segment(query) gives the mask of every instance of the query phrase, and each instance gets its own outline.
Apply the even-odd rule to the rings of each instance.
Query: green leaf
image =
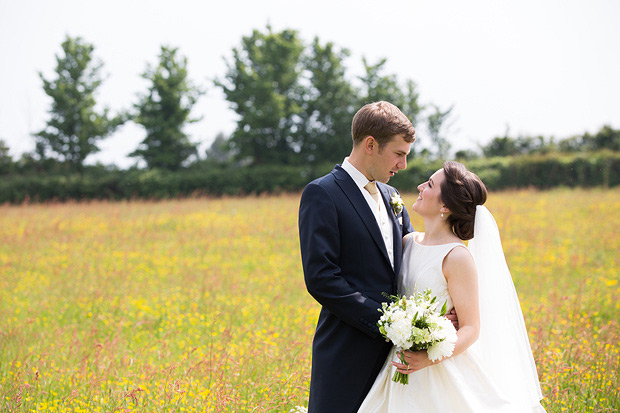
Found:
[[[441,310],[440,315],[443,316],[446,314],[447,310],[447,300],[446,300],[443,305]]]

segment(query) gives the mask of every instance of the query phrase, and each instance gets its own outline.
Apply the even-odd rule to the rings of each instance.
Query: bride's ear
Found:
[[[444,205],[443,204],[440,208],[440,212],[444,214],[450,213],[450,210]]]

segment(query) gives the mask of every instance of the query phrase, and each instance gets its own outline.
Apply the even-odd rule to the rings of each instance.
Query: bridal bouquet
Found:
[[[439,312],[436,308],[436,297],[432,295],[432,291],[428,289],[422,293],[418,292],[408,297],[390,296],[392,303],[382,303],[382,307],[379,311],[383,314],[377,324],[382,335],[401,349],[415,351],[425,349],[431,362],[452,355],[457,338],[456,331],[451,321],[445,317],[447,301]],[[396,372],[391,380],[408,385],[409,379],[408,375]],[[401,353],[401,362],[406,363]]]

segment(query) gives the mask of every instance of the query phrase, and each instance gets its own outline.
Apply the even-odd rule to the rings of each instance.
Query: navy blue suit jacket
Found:
[[[396,217],[390,205],[390,195],[398,192],[388,185],[376,182],[393,225],[394,253],[394,269],[391,265],[377,221],[361,191],[347,172],[338,165],[330,173],[308,184],[302,194],[299,213],[299,228],[301,252],[305,280],[308,291],[322,306],[313,343],[309,412],[322,413],[336,413],[356,412],[379,372],[391,347],[379,333],[377,325],[381,303],[387,300],[381,293],[396,294],[396,281],[402,261],[402,237],[413,230],[406,208]]]

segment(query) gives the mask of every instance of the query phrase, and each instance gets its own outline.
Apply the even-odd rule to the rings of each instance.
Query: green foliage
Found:
[[[224,134],[220,132],[216,136],[214,140],[210,146],[205,152],[206,158],[206,162],[210,163],[223,164],[232,163],[232,157],[230,149],[230,143],[228,139]],[[205,162],[203,161],[197,161],[200,162]]]
[[[541,136],[520,136],[516,138],[509,137],[507,132],[504,136],[493,138],[488,144],[481,147],[483,155],[487,157],[506,156],[533,154],[542,154],[557,150],[552,138],[548,140]]]
[[[350,125],[356,110],[356,99],[354,89],[346,77],[346,70],[342,63],[349,55],[349,51],[345,49],[337,49],[332,42],[321,46],[318,36],[313,42],[309,52],[304,57],[304,65],[309,81],[308,90],[304,93],[305,97],[301,104],[303,109],[301,113],[302,123],[302,136],[298,139],[300,143],[300,154],[304,162],[314,165],[325,162],[334,163],[341,162],[343,157],[350,152],[352,144]]]
[[[231,139],[231,145],[238,159],[257,165],[280,163],[285,164],[291,162],[300,149],[299,138],[302,91],[300,83],[300,76],[302,69],[302,56],[304,47],[296,31],[288,29],[275,34],[268,25],[266,34],[254,29],[252,36],[243,36],[241,47],[233,49],[232,61],[227,62],[228,69],[224,81],[216,81],[216,85],[221,87],[227,99],[240,118]]]
[[[184,197],[203,194],[212,196],[258,194],[300,191],[310,181],[329,172],[334,165],[325,163],[312,166],[265,165],[248,167],[238,167],[208,163],[202,163],[190,168],[173,171],[158,169],[147,170],[131,169],[126,171],[109,169],[102,166],[87,168],[82,174],[6,175],[0,182],[0,203],[9,202],[99,199],[165,198]],[[620,185],[620,153],[607,151],[587,154],[484,158],[464,162],[468,168],[478,174],[490,190],[530,187],[545,189],[561,186],[572,187],[615,187]],[[408,168],[391,179],[389,183],[404,192],[415,192],[418,185],[423,182],[444,164],[441,160],[415,157],[408,164]]]
[[[577,135],[560,141],[557,146],[559,151],[564,152],[594,151],[603,150],[620,151],[620,130],[614,130],[610,125],[604,125],[597,133],[593,135],[587,132],[583,135]]]
[[[476,159],[480,158],[480,154],[477,152],[473,150],[460,150],[455,153],[455,159],[458,161],[464,161]]]
[[[411,80],[407,80],[403,86],[396,75],[384,75],[385,66],[387,59],[383,58],[373,65],[363,58],[363,63],[365,70],[365,74],[359,78],[362,83],[362,89],[360,92],[361,99],[359,100],[357,109],[367,103],[383,100],[392,103],[398,107],[409,119],[413,123],[414,127],[418,125],[421,111],[425,108],[419,102],[419,94],[417,91],[417,85]]]
[[[150,169],[157,168],[176,170],[192,155],[197,154],[196,144],[191,143],[187,135],[183,132],[183,127],[188,123],[199,120],[189,118],[192,108],[202,92],[188,81],[187,58],[177,55],[178,49],[162,46],[158,64],[154,67],[148,66],[142,77],[152,82],[147,94],[139,96],[139,102],[134,106],[138,112],[134,118],[135,122],[143,126],[146,131],[146,136],[139,146],[130,156],[142,158],[147,164]]]
[[[508,131],[503,136],[494,138],[486,145],[481,146],[482,153],[486,157],[496,157],[535,154],[545,154],[555,152],[563,153],[586,152],[593,152],[606,150],[613,151],[620,151],[620,130],[615,130],[610,125],[605,125],[595,134],[587,133],[560,140],[556,142],[553,137],[549,138],[540,135],[536,136],[519,136],[515,138],[509,136]]]
[[[26,175],[6,176],[0,183],[0,202],[18,203],[32,201],[37,202],[100,199],[120,200],[137,198],[144,199],[161,199],[199,195],[211,195],[215,196],[291,192],[297,191],[305,186],[309,180],[308,171],[302,167],[292,167],[269,165],[241,168],[211,165],[207,168],[184,169],[177,171],[158,169],[145,170],[135,169],[124,171],[108,171],[104,173],[61,174],[47,175]]]
[[[605,150],[620,151],[620,130],[614,130],[610,125],[605,125],[593,136],[587,133],[583,137],[583,141],[587,149],[594,150]]]
[[[434,104],[420,105],[416,84],[412,81],[401,82],[395,74],[386,74],[386,58],[371,65],[363,58],[365,73],[359,78],[358,87],[349,81],[344,64],[350,52],[331,43],[321,43],[317,36],[307,47],[294,29],[275,32],[268,26],[265,32],[255,30],[235,48],[224,79],[216,81],[240,119],[231,137],[219,134],[206,153],[206,159],[190,159],[196,153],[196,146],[183,131],[184,126],[197,120],[189,118],[191,111],[202,91],[188,80],[187,59],[179,55],[176,48],[162,47],[158,64],[147,68],[142,77],[150,81],[148,92],[138,97],[133,119],[146,129],[146,137],[131,155],[143,159],[150,169],[121,171],[113,167],[83,165],[87,156],[100,150],[96,144],[126,120],[127,114],[110,117],[107,109],[96,113],[94,95],[101,82],[102,63],[92,57],[94,47],[79,38],[68,38],[62,43],[63,55],[57,57],[56,78],[48,81],[40,74],[45,91],[52,99],[49,121],[45,129],[36,134],[36,149],[13,162],[5,142],[0,139],[0,202],[10,202],[105,198],[115,199],[188,196],[193,194],[228,195],[299,190],[313,178],[325,174],[349,152],[351,147],[350,126],[355,111],[369,101],[386,100],[396,104],[416,126],[426,124],[431,143],[412,157],[408,168],[390,181],[402,191],[412,191],[442,165],[441,159],[447,159],[450,147],[446,135],[452,107],[442,110]],[[620,132],[607,125],[594,134],[587,133],[559,141],[541,136],[495,137],[489,144],[480,147],[484,157],[471,150],[457,152],[456,157],[481,176],[490,189],[525,187],[548,188],[556,186],[616,186],[620,184]]]
[[[0,139],[0,175],[8,174],[8,173],[12,172],[13,168],[13,162],[12,158],[9,153],[9,148],[4,140]]]
[[[413,192],[417,191],[417,186],[421,183],[425,182],[433,173],[442,167],[443,161],[425,157],[414,157],[408,160],[407,169],[399,171],[388,183],[402,192]]]
[[[52,98],[52,105],[49,113],[51,117],[46,127],[35,135],[40,152],[44,155],[49,150],[57,154],[61,159],[69,164],[73,170],[81,170],[85,159],[90,155],[99,151],[97,143],[111,133],[125,121],[124,116],[120,115],[113,118],[109,117],[107,108],[100,113],[96,112],[94,107],[96,103],[94,95],[102,80],[99,73],[102,67],[102,62],[93,59],[92,54],[94,49],[93,45],[85,42],[79,37],[73,38],[67,36],[66,40],[62,43],[63,55],[56,57],[57,65],[55,70],[57,78],[50,80],[45,79],[42,73],[39,73],[45,93]]]
[[[499,156],[510,156],[518,153],[518,146],[516,140],[507,136],[497,137],[493,138],[491,142],[482,148],[483,155],[488,157]]]
[[[490,190],[509,188],[521,188],[532,187],[542,189],[547,189],[560,186],[573,187],[591,187],[595,186],[612,187],[620,185],[620,152],[601,151],[593,153],[536,155],[528,156],[494,158],[473,160],[465,163],[470,169],[478,174]]]
[[[435,148],[435,154],[438,159],[447,159],[451,146],[451,145],[446,136],[446,131],[447,127],[446,123],[453,109],[453,106],[443,112],[437,105],[432,105],[432,113],[428,116],[427,121],[429,135]]]
[[[225,79],[214,83],[224,91],[228,101],[239,116],[237,127],[230,140],[230,149],[238,161],[248,165],[277,164],[295,164],[314,165],[326,162],[338,162],[350,152],[352,143],[350,129],[352,118],[356,110],[366,103],[379,100],[387,100],[397,105],[415,123],[421,110],[415,83],[411,80],[402,85],[395,75],[383,75],[385,58],[372,66],[364,60],[366,74],[360,78],[363,87],[358,91],[348,79],[343,61],[349,56],[349,50],[336,48],[333,43],[322,44],[317,37],[308,48],[300,40],[296,31],[286,30],[275,34],[268,25],[266,34],[255,29],[250,37],[243,37],[241,47],[233,49],[233,58],[229,62]]]

